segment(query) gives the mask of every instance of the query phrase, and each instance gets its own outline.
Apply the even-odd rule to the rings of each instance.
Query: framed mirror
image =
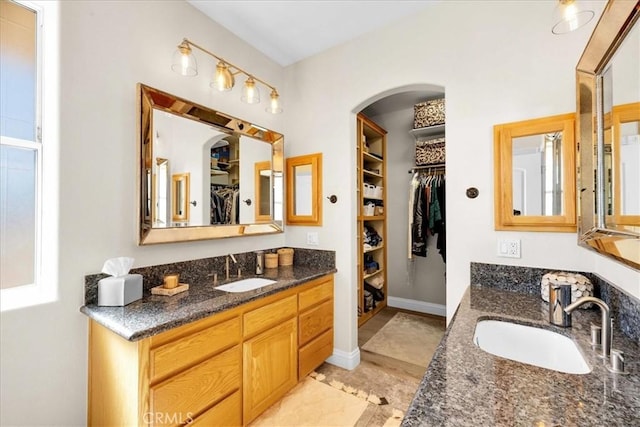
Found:
[[[579,159],[578,175],[579,193],[578,225],[579,229],[579,244],[640,271],[640,210],[638,205],[640,196],[640,177],[638,173],[640,165],[640,60],[640,26],[638,19],[640,12],[640,3],[635,1],[609,1],[577,65],[577,114]]]
[[[287,224],[295,225],[322,226],[322,153],[317,153],[296,157],[291,157],[286,160],[287,173]]]
[[[140,245],[277,233],[283,232],[283,135],[142,84],[138,84],[139,118],[139,212],[140,224],[138,241]],[[255,179],[256,164],[261,164],[261,180]],[[255,211],[258,202],[262,210]]]
[[[555,231],[566,232],[576,232],[575,187],[575,140],[574,136],[575,118],[574,113],[498,125],[494,126],[494,158],[495,230]]]

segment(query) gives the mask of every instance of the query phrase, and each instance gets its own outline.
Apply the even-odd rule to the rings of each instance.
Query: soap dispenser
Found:
[[[256,275],[261,275],[263,274],[265,257],[264,256],[264,251],[260,250],[255,252],[256,256]]]

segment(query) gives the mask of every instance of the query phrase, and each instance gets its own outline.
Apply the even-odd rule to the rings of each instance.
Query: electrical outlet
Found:
[[[499,257],[520,258],[521,254],[520,239],[499,239],[498,241],[497,254]]]
[[[318,246],[319,244],[319,237],[317,232],[308,232],[307,235],[307,245],[314,246]]]

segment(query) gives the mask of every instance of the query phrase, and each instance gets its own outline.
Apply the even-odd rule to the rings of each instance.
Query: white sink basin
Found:
[[[244,292],[252,290],[275,283],[277,281],[268,279],[260,278],[246,278],[248,279],[243,279],[215,287],[215,289],[224,291],[234,293]]]
[[[503,321],[491,320],[482,320],[477,322],[473,341],[478,347],[487,352],[494,355],[523,363],[570,374],[586,374],[592,371],[585,360],[576,344],[569,338],[549,330]]]

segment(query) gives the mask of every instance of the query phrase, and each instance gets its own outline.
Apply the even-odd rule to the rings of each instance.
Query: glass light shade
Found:
[[[559,3],[554,14],[554,20],[555,24],[552,28],[552,33],[557,35],[572,32],[585,25],[592,20],[595,14],[594,11],[582,8],[578,5],[576,0],[559,0]]]
[[[184,76],[193,76],[197,75],[197,63],[195,57],[192,52],[192,50],[184,40],[178,47],[178,49],[174,52],[172,60],[172,70]]]
[[[279,96],[276,90],[274,88],[271,92],[270,97],[270,101],[266,109],[266,111],[273,114],[277,114],[282,112],[283,110],[280,104],[279,100]]]
[[[220,91],[228,91],[232,89],[235,83],[235,80],[233,75],[229,69],[228,65],[222,61],[218,62],[214,76],[210,86]]]
[[[253,78],[249,77],[245,82],[241,98],[242,101],[249,104],[256,104],[260,102],[260,93],[258,87],[257,87]]]

